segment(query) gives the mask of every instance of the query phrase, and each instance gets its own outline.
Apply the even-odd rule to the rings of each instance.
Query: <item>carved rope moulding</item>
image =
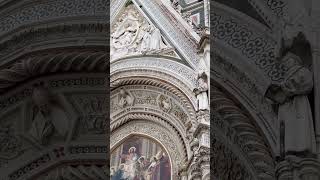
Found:
[[[178,62],[176,62],[172,60],[166,60],[165,58],[149,57],[136,57],[138,58],[133,58],[121,60],[113,63],[110,66],[110,72],[111,74],[115,72],[119,71],[123,69],[140,69],[144,68],[149,69],[155,69],[161,71],[167,72],[170,74],[175,74],[181,77],[180,81],[181,80],[192,87],[196,87],[197,79],[197,75],[195,71],[188,67]]]

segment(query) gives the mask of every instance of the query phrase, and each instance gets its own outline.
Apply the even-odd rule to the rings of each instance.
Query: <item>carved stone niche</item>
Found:
[[[179,173],[180,165],[184,163],[187,158],[186,152],[186,148],[180,139],[179,135],[171,128],[163,126],[157,123],[150,122],[142,120],[135,120],[125,124],[111,133],[110,142],[110,147],[112,151],[128,138],[134,135],[143,136],[152,139],[161,145],[165,150],[168,154],[171,164],[171,175],[173,180],[177,180],[181,178],[179,178]]]

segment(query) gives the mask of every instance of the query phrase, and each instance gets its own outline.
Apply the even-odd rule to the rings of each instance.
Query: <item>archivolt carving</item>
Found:
[[[178,60],[174,58],[161,57],[157,56],[136,56],[138,57],[134,57],[123,59],[122,59],[111,64],[110,73],[112,74],[116,72],[131,69],[135,69],[156,70],[162,72],[179,77],[181,77],[181,81],[190,86],[191,90],[197,83],[197,75],[196,71],[185,65],[180,62],[177,62]]]
[[[8,68],[0,71],[0,93],[6,92],[6,89],[33,77],[49,73],[64,72],[107,72],[109,65],[106,61],[109,57],[108,53],[104,51],[86,50],[80,52],[78,51],[62,51],[53,52],[44,54],[40,54],[24,59]]]
[[[232,18],[230,18],[226,15],[220,13],[222,12],[214,12],[212,15],[211,21],[213,29],[212,30],[213,35],[218,40],[231,47],[236,51],[242,54],[242,56],[248,59],[252,65],[254,65],[273,81],[279,82],[283,79],[283,75],[286,70],[282,65],[276,62],[275,53],[275,49],[276,43],[273,39],[269,38],[262,37],[261,35],[254,33],[255,31],[251,28],[247,27],[247,25],[243,25]]]
[[[111,149],[115,148],[119,143],[129,136],[137,134],[140,135],[144,135],[152,138],[157,140],[167,151],[170,157],[172,163],[173,179],[178,179],[178,174],[179,166],[186,161],[186,157],[184,151],[184,146],[179,139],[174,130],[166,128],[158,124],[153,123],[149,123],[139,120],[127,123],[120,128],[112,132],[110,139],[111,139],[110,144]]]
[[[50,171],[43,175],[36,178],[36,180],[42,180],[47,178],[51,180],[72,179],[88,179],[101,180],[105,180],[109,178],[106,172],[107,167],[100,164],[90,164],[78,165],[74,165],[70,164],[72,165],[63,165],[56,168]]]
[[[132,70],[128,70],[117,73],[111,75],[110,82],[111,91],[112,90],[118,87],[126,85],[149,85],[161,88],[172,93],[179,98],[179,100],[186,108],[191,118],[195,118],[195,112],[196,102],[194,94],[193,95],[192,90],[183,83],[179,82],[176,78],[171,76],[166,73],[161,72],[157,71],[139,70],[136,69]],[[167,81],[167,83],[164,83],[163,80]],[[148,74],[148,78],[146,78],[146,74]]]
[[[252,180],[253,178],[252,173],[245,168],[249,167],[245,165],[245,162],[241,161],[233,151],[222,142],[221,137],[220,138],[215,135],[216,134],[211,134],[211,167],[210,166],[211,172],[211,176],[212,174],[222,180]]]
[[[124,124],[134,119],[144,120],[150,122],[154,122],[175,130],[175,131],[179,136],[181,142],[185,142],[187,145],[186,134],[187,124],[191,118],[186,110],[183,104],[178,97],[162,88],[154,87],[156,86],[134,84],[136,85],[126,85],[112,91],[110,101],[111,118],[110,127],[111,131],[121,127]],[[127,107],[123,107],[118,105],[118,95],[122,89],[131,94],[135,101],[132,105]],[[163,97],[165,99],[170,99],[171,109],[167,110],[159,107],[159,97]],[[188,152],[191,150],[185,150]]]
[[[269,147],[266,139],[261,136],[261,132],[259,132],[257,127],[254,123],[231,99],[224,93],[216,87],[212,86],[211,89],[211,119],[213,120],[211,126],[216,127],[223,132],[232,144],[236,144],[241,150],[241,154],[245,157],[251,161],[252,166],[253,166],[258,177],[264,179],[275,179],[274,158]]]
[[[24,30],[23,32],[17,32],[14,34],[10,35],[6,41],[0,42],[0,54],[1,64],[5,64],[10,62],[12,60],[17,60],[12,57],[18,56],[33,51],[41,50],[49,48],[68,47],[83,45],[84,46],[88,43],[92,43],[94,40],[96,43],[105,47],[109,45],[108,39],[104,39],[110,28],[108,24],[96,24],[68,24],[49,26],[45,27],[41,27]],[[54,44],[50,43],[54,40]],[[88,38],[91,41],[87,41]]]
[[[109,1],[99,0],[87,0],[83,1],[79,0],[70,1],[58,0],[53,1],[39,2],[18,3],[14,10],[4,12],[0,21],[0,35],[1,35],[20,26],[37,22],[41,21],[56,20],[59,18],[64,18],[79,17],[83,18],[95,15],[96,16],[102,16],[106,19],[108,19],[106,13],[109,9]]]
[[[243,97],[245,102],[247,102],[249,106],[253,109],[253,113],[261,114],[260,120],[264,126],[265,130],[268,134],[270,140],[273,144],[277,143],[276,137],[278,128],[277,123],[277,117],[272,108],[271,104],[264,98],[264,94],[263,90],[268,87],[264,87],[269,83],[265,82],[264,81],[265,85],[259,85],[253,80],[247,74],[243,72],[238,68],[232,64],[227,61],[229,60],[223,60],[227,57],[219,57],[221,55],[213,54],[211,61],[216,65],[211,68],[211,78],[219,83],[224,84],[232,89],[241,93],[239,96]]]
[[[189,147],[189,143],[188,145],[183,137],[185,137],[185,133],[182,132],[177,129],[177,127],[168,121],[161,118],[155,115],[143,113],[130,113],[132,114],[128,114],[116,120],[111,121],[110,130],[112,132],[122,128],[121,126],[133,121],[138,120],[142,120],[146,123],[153,123],[158,124],[169,129],[173,130],[177,137],[179,137],[179,143],[180,141],[183,145],[184,149],[185,160],[189,159],[188,158],[188,154],[190,154]]]

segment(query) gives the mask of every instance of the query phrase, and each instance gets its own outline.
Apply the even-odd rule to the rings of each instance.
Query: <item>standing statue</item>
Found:
[[[209,109],[209,104],[208,91],[207,76],[203,71],[198,77],[198,88],[195,88],[194,90],[194,94],[195,92],[198,102],[198,111],[210,110]]]
[[[278,120],[284,124],[284,143],[284,150],[285,154],[302,155],[310,154],[315,152],[315,135],[312,114],[310,104],[307,96],[311,91],[313,87],[313,75],[307,67],[303,65],[304,57],[295,51],[296,43],[294,43],[289,47],[283,48],[283,52],[280,63],[284,64],[289,68],[284,77],[284,81],[279,84],[271,84],[266,92],[266,96],[275,102],[279,106],[278,111]],[[297,42],[298,42],[297,38],[301,38],[300,32],[293,42]]]

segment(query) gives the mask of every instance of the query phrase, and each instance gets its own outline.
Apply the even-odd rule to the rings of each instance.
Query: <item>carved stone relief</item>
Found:
[[[180,103],[178,97],[168,92],[164,91],[160,88],[150,86],[136,85],[131,86],[124,86],[118,89],[113,91],[111,94],[110,102],[111,114],[112,119],[117,118],[115,117],[120,117],[129,111],[131,112],[138,111],[146,111],[153,112],[157,112],[159,115],[164,113],[168,116],[178,120],[183,126],[190,118],[187,111],[185,109],[185,105]],[[123,106],[123,101],[126,101],[125,98],[118,98],[125,95],[132,103],[129,105]],[[131,108],[129,109],[125,111],[125,108]]]
[[[26,133],[26,137],[33,142],[41,145],[45,145],[44,143],[49,142],[50,138],[55,134],[63,138],[65,138],[70,128],[70,124],[68,124],[69,120],[66,114],[61,105],[58,101],[53,101],[53,95],[51,95],[48,89],[41,86],[34,88],[32,96],[33,102],[34,105],[32,109],[31,120],[31,124],[28,128]]]
[[[134,7],[136,5],[129,5],[122,11],[124,12],[112,26],[111,39],[111,60],[127,56],[146,54],[158,54],[163,51],[167,51],[170,49],[174,52],[168,43],[164,41],[164,40],[159,29],[158,29],[153,25],[149,23],[147,19],[143,17],[139,11]]]
[[[108,102],[106,98],[104,93],[96,93],[89,96],[85,93],[80,93],[82,94],[73,94],[69,95],[69,98],[71,102],[75,105],[78,110],[79,114],[79,120],[78,133],[83,135],[84,134],[103,134],[107,131],[105,130],[106,126],[106,118],[108,107]]]

